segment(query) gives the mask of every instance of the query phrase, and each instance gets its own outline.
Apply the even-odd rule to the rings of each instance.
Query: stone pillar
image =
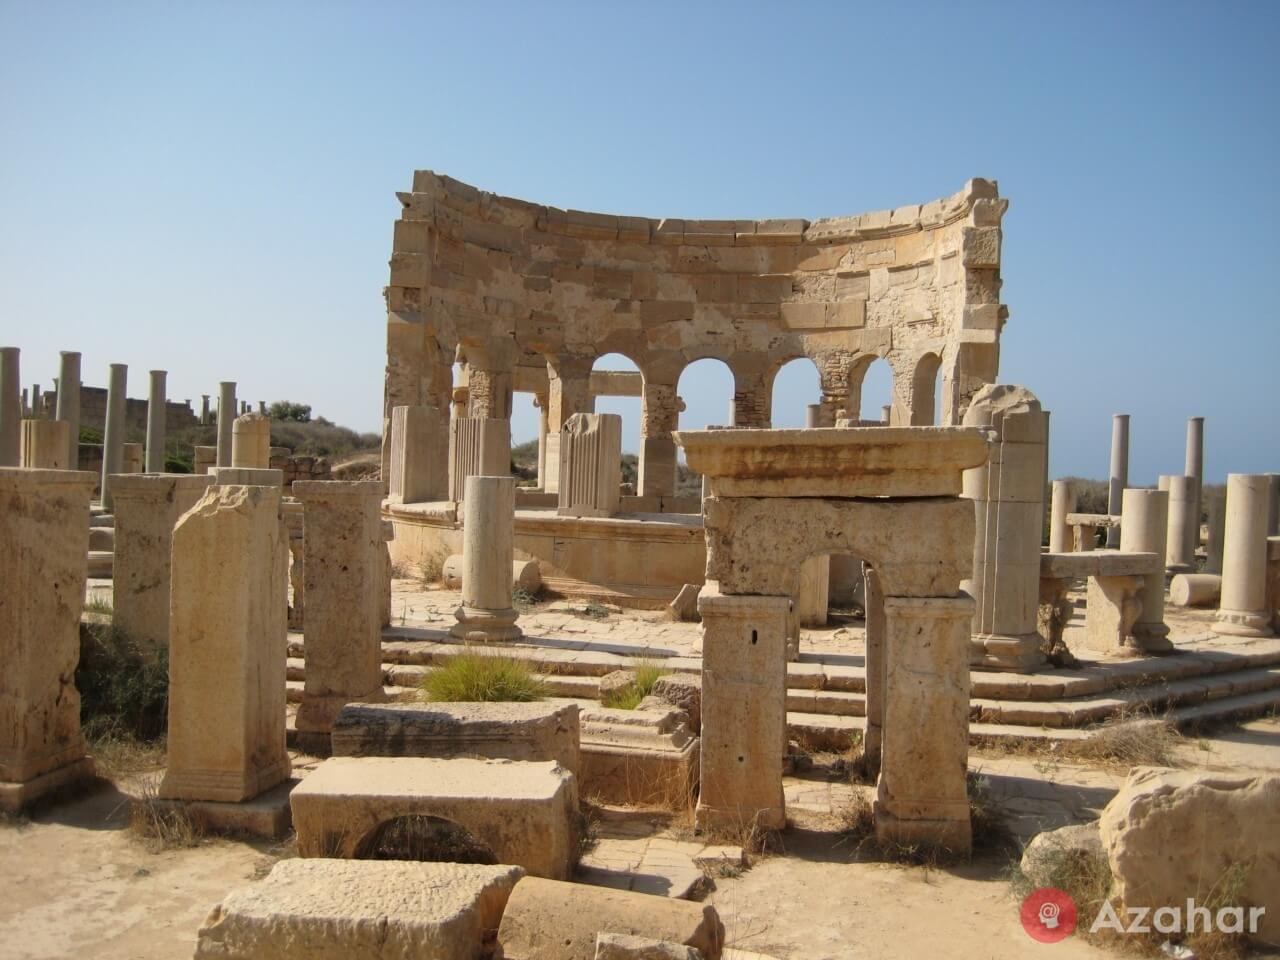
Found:
[[[56,398],[56,419],[68,424],[66,469],[77,470],[79,465],[80,407],[81,379],[81,353],[72,351],[62,351],[60,355],[60,373]]]
[[[213,486],[175,526],[172,543],[167,771],[158,791],[162,798],[236,802],[250,799],[287,779],[291,768],[285,740],[286,676],[287,536],[281,517],[280,489],[260,486]],[[231,414],[229,405],[218,412]]]
[[[197,445],[193,447],[193,472],[198,475],[209,474],[217,464],[217,446]]]
[[[890,425],[892,417],[892,404],[887,404],[882,406],[881,411],[881,420],[884,425]]]
[[[170,590],[173,531],[178,520],[204,496],[214,478],[207,476],[145,473],[131,476],[117,475],[112,479],[115,518],[113,584],[114,624],[152,655],[169,648]]]
[[[306,675],[304,695],[296,717],[299,745],[310,753],[327,754],[332,723],[343,706],[352,701],[374,702],[386,699],[382,685],[381,630],[385,584],[383,531],[380,513],[382,482],[296,481],[292,493],[303,503],[306,615],[305,642]]]
[[[1108,514],[1118,515],[1122,507],[1123,491],[1128,486],[1129,414],[1115,414],[1113,420],[1108,499]],[[1119,529],[1113,526],[1106,529],[1106,546],[1113,549],[1118,547],[1120,534]]]
[[[282,512],[289,540],[290,563],[289,568],[289,583],[291,594],[287,621],[289,630],[298,631],[304,629],[305,591],[305,544],[303,520],[303,508],[301,502],[285,500]]]
[[[642,496],[668,497],[674,495],[676,484],[676,452],[672,434],[677,426],[680,404],[674,384],[651,383],[646,380],[643,387],[641,437],[637,492]]]
[[[219,386],[219,399],[217,413],[217,467],[232,467],[233,443],[233,424],[236,417],[236,384],[232,382],[221,382]]]
[[[74,469],[67,460],[69,443],[67,442],[68,426],[65,422],[56,420],[27,419],[22,421],[22,433],[20,459],[20,466],[28,468],[53,469]]]
[[[826,626],[828,619],[831,556],[821,555],[807,559],[801,564],[799,589],[795,604],[798,625],[803,627]]]
[[[558,474],[560,462],[559,448],[561,427],[574,413],[594,413],[594,401],[589,388],[591,358],[573,357],[560,357],[557,366],[549,366],[548,427],[545,456],[544,493],[556,493],[559,489],[559,479]]]
[[[1266,597],[1267,551],[1267,525],[1271,484],[1268,475],[1229,474],[1227,479],[1226,520],[1221,597],[1215,630],[1220,634],[1255,637],[1272,635]]]
[[[267,416],[267,406],[266,401],[260,400],[258,403],[258,410],[257,412],[263,416]]]
[[[696,812],[697,828],[714,833],[748,834],[752,829],[780,829],[786,826],[781,767],[786,747],[786,634],[792,604],[788,596],[722,595],[708,583],[698,597],[698,610],[702,620],[702,739],[700,747],[700,786]]]
[[[1073,532],[1067,521],[1067,515],[1076,511],[1077,500],[1074,485],[1068,480],[1055,480],[1052,485],[1052,492],[1049,534],[1049,551],[1053,553],[1071,552],[1073,548]]]
[[[1267,530],[1268,536],[1274,536],[1280,533],[1280,474],[1274,473],[1266,474],[1270,482],[1270,490],[1268,496],[1268,511]]]
[[[431,502],[448,499],[449,434],[446,421],[439,410],[428,406],[399,406],[392,409],[390,433],[389,496],[392,502],[401,503]]]
[[[7,545],[0,557],[0,812],[15,813],[56,788],[93,776],[94,767],[86,752],[80,726],[80,698],[73,680],[80,653],[80,620],[86,588],[90,512],[89,504],[95,478],[88,472],[0,468],[0,543]]]
[[[122,457],[121,474],[138,474],[143,472],[144,459],[143,444],[134,442],[127,442],[122,445]]]
[[[810,404],[806,406],[806,418],[805,427],[810,429],[821,427],[822,406],[819,404]]]
[[[166,384],[167,372],[162,370],[151,370],[150,378],[145,453],[145,473],[165,473],[166,399]]]
[[[103,461],[100,486],[102,508],[109,513],[113,509],[109,481],[110,475],[124,473],[124,448],[126,428],[127,364],[110,364],[110,369],[103,446]]]
[[[981,669],[1028,670],[1044,662],[1037,625],[1041,544],[1044,512],[1042,484],[1046,451],[1045,423],[1037,398],[1023,386],[989,385],[978,391],[964,417],[964,426],[983,426],[994,432],[987,464],[964,472],[963,496],[974,501],[976,518],[973,577],[962,585],[976,600],[972,647],[972,665]]]
[[[270,469],[270,420],[258,413],[246,413],[235,420],[233,425],[231,466],[255,469]]]
[[[1195,485],[1193,478],[1186,476],[1170,475],[1167,479],[1168,498],[1168,527],[1165,559],[1167,568],[1175,572],[1186,572],[1194,570],[1194,555],[1191,551],[1194,525],[1192,519]]]
[[[20,463],[21,435],[21,424],[24,406],[20,384],[20,352],[18,347],[0,347],[0,467],[17,467]]]
[[[202,394],[202,401],[201,410],[199,418],[199,424],[206,427],[210,421],[210,395]]]
[[[535,399],[535,405],[539,411],[538,455],[537,464],[537,483],[539,489],[543,489],[546,478],[546,453],[549,415],[547,409],[548,399],[545,394],[536,394]]]
[[[1128,553],[1154,553],[1158,557],[1165,557],[1168,525],[1169,494],[1162,491],[1130,488],[1125,490],[1122,503],[1123,522],[1119,550]],[[1173,650],[1172,644],[1168,639],[1169,629],[1164,620],[1164,577],[1162,564],[1160,570],[1146,575],[1140,596],[1142,609],[1132,629],[1132,635],[1136,643],[1144,652],[1153,653]]]
[[[883,743],[885,666],[885,632],[886,628],[884,598],[878,574],[869,564],[864,564],[865,653],[865,701],[866,723],[863,744],[863,774],[867,777],[878,775]]]
[[[31,387],[31,419],[41,419],[43,416],[43,396],[40,384],[36,383]]]
[[[1190,550],[1193,564],[1200,539],[1200,526],[1203,509],[1203,475],[1204,417],[1188,418],[1184,474],[1193,480],[1193,502],[1191,508]]]
[[[561,516],[584,517],[608,517],[617,512],[620,503],[621,457],[621,417],[615,414],[574,414],[560,430],[560,464],[557,514]]]
[[[1206,548],[1206,573],[1221,574],[1223,567],[1223,550],[1226,516],[1226,503],[1225,492],[1215,491],[1208,499],[1208,538]]]
[[[465,495],[462,605],[454,612],[458,622],[450,629],[453,635],[467,640],[490,641],[507,641],[519,638],[523,634],[516,622],[518,615],[512,605],[513,528],[515,501],[515,478],[508,476],[469,476],[466,481]]]
[[[883,741],[875,807],[876,836],[882,841],[912,845],[921,843],[967,854],[971,845],[970,814],[966,785],[969,703],[969,630],[976,613],[973,599],[963,593],[956,598],[888,596],[884,598],[885,636]],[[1033,421],[1041,428],[1044,422],[1037,408]],[[980,390],[965,418],[981,400]]]
[[[465,498],[466,481],[469,476],[505,476],[510,474],[511,451],[510,440],[510,420],[467,418],[454,418],[450,423],[449,446],[449,500],[460,501]]]

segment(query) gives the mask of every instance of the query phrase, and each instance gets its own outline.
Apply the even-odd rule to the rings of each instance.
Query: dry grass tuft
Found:
[[[1148,708],[1142,708],[1117,714],[1097,727],[1086,740],[1068,745],[1064,752],[1075,758],[1094,762],[1124,766],[1178,766],[1177,749],[1185,740],[1166,719],[1156,718]]]
[[[534,674],[531,667],[524,662],[508,657],[466,652],[451,657],[424,677],[420,689],[425,700],[436,702],[529,702],[544,698],[548,692],[546,684]]]
[[[670,672],[665,668],[652,661],[640,660],[632,670],[634,679],[627,686],[611,691],[602,698],[602,705],[608,708],[630,710],[636,709],[646,696],[650,695],[658,679]]]
[[[155,852],[172,849],[191,848],[199,845],[205,841],[205,833],[180,803],[164,801],[159,798],[159,776],[149,776],[142,781],[140,795],[132,801],[129,829],[133,834],[141,839]]]

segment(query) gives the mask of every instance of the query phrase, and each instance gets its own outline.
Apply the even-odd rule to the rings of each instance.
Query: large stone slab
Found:
[[[403,816],[426,816],[442,819],[462,828],[487,847],[499,862],[517,864],[535,876],[563,879],[569,876],[577,848],[577,794],[574,776],[554,762],[540,763],[462,758],[336,757],[324,761],[290,796],[300,855],[309,856],[359,857],[380,826]]]
[[[575,775],[579,772],[580,710],[576,703],[561,701],[540,701],[527,703],[439,703],[409,702],[382,704],[352,703],[342,709],[332,729],[332,747],[334,756],[473,757],[527,761],[555,761]]]
[[[604,803],[657,806],[679,810],[686,809],[697,785],[700,741],[688,724],[687,717],[681,709],[656,705],[651,708],[646,700],[638,710],[626,710],[589,706],[582,715],[580,788],[583,795]]]
[[[355,960],[359,958],[434,960],[475,960],[493,938],[512,889],[523,873],[518,866],[288,858],[276,864],[265,879],[234,891],[215,907],[198,932],[195,957],[222,960]]]

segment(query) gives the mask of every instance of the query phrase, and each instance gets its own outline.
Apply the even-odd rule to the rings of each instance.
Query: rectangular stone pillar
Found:
[[[823,555],[810,558],[802,563],[800,570],[800,586],[795,606],[800,627],[826,626],[827,622],[829,599],[830,573],[830,555]]]
[[[615,414],[575,414],[568,419],[560,431],[560,463],[557,513],[562,516],[583,517],[607,517],[617,512],[620,501],[621,465],[621,417]]]
[[[0,811],[14,813],[58,787],[93,775],[93,762],[87,758],[80,726],[80,698],[73,681],[80,653],[79,626],[86,585],[90,511],[89,504],[96,477],[88,472],[0,468],[0,542],[6,546],[0,553]]]
[[[673,496],[676,488],[677,464],[675,444],[670,434],[642,438],[639,462],[639,486],[638,493],[642,496],[656,496],[660,497]]]
[[[964,854],[971,848],[970,812],[966,784],[970,682],[969,665],[969,628],[974,612],[974,600],[963,593],[956,598],[885,596],[885,686],[882,757],[875,804],[876,836],[883,841],[938,848]]]
[[[460,502],[465,499],[466,478],[470,476],[510,476],[511,451],[509,419],[453,418],[450,424],[449,453],[448,499]]]
[[[22,421],[21,456],[21,467],[40,469],[75,469],[75,465],[68,462],[69,440],[69,424],[59,420],[37,420],[28,419]]]
[[[886,628],[884,598],[878,574],[869,565],[865,567],[864,582],[865,642],[865,702],[866,722],[863,744],[863,774],[868,775],[878,774],[883,746],[885,661],[885,632]]]
[[[193,472],[198,475],[210,474],[217,463],[217,446],[197,445],[193,447]]]
[[[282,518],[280,489],[262,486],[213,486],[177,524],[172,537],[168,736],[168,765],[159,795],[171,799],[237,802],[252,798],[286,779],[291,769],[285,742],[286,672],[287,536]]]
[[[117,475],[112,478],[115,518],[113,584],[114,624],[146,650],[154,654],[169,647],[171,555],[174,525],[199,500],[214,480],[209,476],[166,474],[139,474],[130,476]]]
[[[382,684],[381,631],[386,583],[385,550],[380,509],[382,498],[382,481],[296,481],[292,492],[303,503],[306,614],[305,641],[306,678],[304,695],[295,720],[301,747],[311,753],[329,754],[332,723],[343,706],[352,701],[382,701],[385,697]]]
[[[449,435],[445,418],[440,411],[428,406],[399,406],[392,409],[390,437],[389,494],[391,501],[401,503],[432,502],[448,498]]]
[[[699,595],[698,610],[702,617],[703,655],[702,731],[700,761],[700,792],[696,812],[697,828],[715,833],[744,834],[753,828],[780,829],[786,824],[782,782],[782,762],[786,746],[786,634],[791,605],[789,597],[723,595],[709,582]]]

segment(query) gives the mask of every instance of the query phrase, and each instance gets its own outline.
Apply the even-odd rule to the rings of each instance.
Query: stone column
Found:
[[[1271,484],[1268,475],[1229,474],[1227,482],[1226,521],[1221,597],[1215,630],[1220,634],[1261,637],[1272,635],[1266,597],[1267,547],[1267,525]]]
[[[109,513],[113,509],[110,488],[110,475],[124,473],[124,448],[126,428],[127,365],[116,363],[110,365],[110,369],[103,446],[103,461],[100,487],[102,508]]]
[[[148,406],[145,453],[145,473],[165,473],[166,399],[166,385],[167,371],[153,369],[150,373],[150,384]]]
[[[382,482],[296,481],[292,492],[303,504],[306,615],[305,638],[306,679],[304,695],[295,720],[301,747],[311,753],[328,754],[332,723],[343,706],[351,701],[376,702],[386,699],[382,685],[381,646],[382,601],[385,590],[384,545],[381,517]]]
[[[963,420],[965,426],[984,426],[995,434],[987,464],[964,472],[963,496],[974,501],[976,516],[973,577],[963,585],[976,601],[972,648],[972,665],[980,669],[1029,670],[1044,662],[1037,625],[1041,544],[1044,512],[1042,485],[1046,447],[1043,416],[1037,398],[1024,387],[1007,385],[987,385],[976,394]]]
[[[544,493],[557,493],[559,488],[558,470],[560,462],[559,447],[561,427],[574,413],[594,413],[594,401],[591,395],[589,383],[592,359],[573,356],[559,358],[555,366],[549,365],[549,391],[548,428],[545,457]]]
[[[668,497],[674,495],[676,483],[676,452],[672,434],[677,426],[680,403],[674,384],[652,383],[646,380],[643,387],[640,460],[637,492],[642,496]]]
[[[471,476],[504,476],[510,474],[511,453],[510,438],[510,421],[467,417],[453,419],[450,424],[449,445],[449,500],[460,501],[465,498],[466,480]]]
[[[1123,524],[1119,550],[1128,553],[1153,553],[1158,557],[1165,557],[1168,525],[1169,494],[1158,490],[1129,488],[1125,490],[1122,503]],[[1169,629],[1164,620],[1164,572],[1162,563],[1159,570],[1146,575],[1140,596],[1142,609],[1132,629],[1132,635],[1136,643],[1144,652],[1153,653],[1170,651],[1174,647],[1168,639]]]
[[[557,514],[561,516],[584,517],[607,517],[617,512],[620,500],[621,417],[615,414],[574,414],[560,430],[560,464]]]
[[[199,418],[199,424],[206,427],[210,421],[210,395],[204,394],[202,398],[201,412]]]
[[[1193,492],[1191,536],[1191,553],[1193,565],[1200,538],[1200,524],[1203,511],[1203,461],[1204,439],[1204,417],[1191,417],[1187,423],[1186,452],[1184,474],[1192,479],[1194,487]]]
[[[780,829],[786,825],[781,768],[786,746],[786,636],[792,601],[782,596],[722,595],[708,583],[698,597],[698,610],[702,619],[702,739],[700,747],[700,786],[696,814],[697,827],[708,832],[744,835],[752,829]]]
[[[831,556],[827,555],[819,555],[805,560],[801,565],[800,572],[799,589],[795,600],[795,610],[798,627],[826,626],[828,619]]]
[[[548,428],[548,397],[544,394],[536,394],[535,399],[535,406],[539,411],[538,455],[537,464],[537,483],[539,489],[543,489],[546,477],[546,452]]]
[[[238,468],[269,469],[271,456],[270,449],[270,420],[258,413],[246,413],[235,420],[232,429],[232,454],[231,465]]]
[[[127,442],[122,445],[122,457],[121,474],[136,474],[144,472],[143,444],[134,442]]]
[[[1221,574],[1223,567],[1223,551],[1226,516],[1226,503],[1225,492],[1214,492],[1208,499],[1208,534],[1206,563],[1205,572],[1211,574]]]
[[[393,503],[410,503],[440,501],[448,498],[448,463],[449,435],[446,418],[437,409],[427,406],[399,406],[392,409],[390,433],[389,496]]]
[[[885,632],[886,628],[884,598],[878,574],[869,564],[864,564],[865,654],[865,700],[866,722],[863,744],[862,773],[868,777],[878,775],[883,744],[885,663]]]
[[[286,676],[287,536],[281,516],[280,489],[261,486],[214,486],[179,520],[172,534],[168,739],[167,770],[159,790],[161,798],[237,802],[249,799],[286,780],[291,768],[285,740]],[[231,414],[229,405],[218,412]]]
[[[1067,521],[1067,515],[1076,511],[1076,492],[1070,480],[1055,480],[1052,485],[1052,492],[1049,534],[1049,551],[1053,553],[1071,552],[1073,548],[1073,532]]]
[[[890,425],[892,418],[892,404],[887,404],[882,406],[881,411],[881,420],[884,425]]]
[[[68,426],[64,421],[54,420],[28,419],[22,421],[22,433],[20,461],[21,467],[48,469],[73,469],[67,460],[68,452]]]
[[[519,638],[523,634],[516,622],[518,615],[512,605],[513,532],[516,478],[508,476],[469,476],[466,481],[464,523],[462,605],[454,612],[458,622],[450,629],[453,635],[467,640],[490,641],[507,641]]]
[[[1267,530],[1268,536],[1274,536],[1280,533],[1280,474],[1276,473],[1266,474],[1270,482],[1270,490],[1268,496],[1268,511]]]
[[[77,470],[79,465],[80,407],[81,379],[81,353],[71,351],[62,351],[60,355],[60,373],[56,398],[56,419],[67,423],[68,427],[66,469]]]
[[[21,426],[23,411],[22,390],[20,384],[20,352],[18,347],[0,347],[0,467],[16,467],[20,464]]]
[[[233,425],[236,418],[236,384],[232,382],[221,382],[219,386],[219,399],[217,413],[217,467],[232,467],[233,437]]]
[[[884,600],[885,634],[883,741],[875,807],[876,834],[879,840],[911,845],[922,843],[965,854],[971,847],[970,813],[966,786],[969,704],[969,629],[975,613],[974,601],[963,593],[955,598],[886,596]],[[1043,419],[1036,410],[1034,420],[1042,427]]]
[[[1115,414],[1113,420],[1108,499],[1108,513],[1114,516],[1119,514],[1122,508],[1123,492],[1128,485],[1129,423],[1129,414]],[[1106,547],[1111,548],[1119,548],[1120,530],[1113,526],[1106,529]]]
[[[56,788],[94,776],[93,762],[87,757],[80,726],[80,698],[73,680],[80,653],[80,620],[86,588],[90,503],[95,477],[89,472],[4,468],[0,470],[0,543],[7,545],[0,557],[0,812],[15,813]]]
[[[1168,498],[1168,527],[1165,560],[1167,568],[1175,572],[1187,572],[1194,569],[1194,556],[1191,552],[1195,485],[1193,478],[1186,476],[1170,475],[1167,479]]]
[[[202,498],[214,479],[209,476],[146,473],[135,475],[118,475],[112,480],[115,518],[113,584],[114,624],[152,656],[169,648],[170,592],[173,531],[178,520]]]
[[[40,420],[43,416],[43,397],[40,383],[37,383],[32,385],[31,394],[31,418]]]
[[[810,429],[821,427],[821,422],[822,406],[819,404],[810,404],[806,406],[806,416],[805,427]]]

